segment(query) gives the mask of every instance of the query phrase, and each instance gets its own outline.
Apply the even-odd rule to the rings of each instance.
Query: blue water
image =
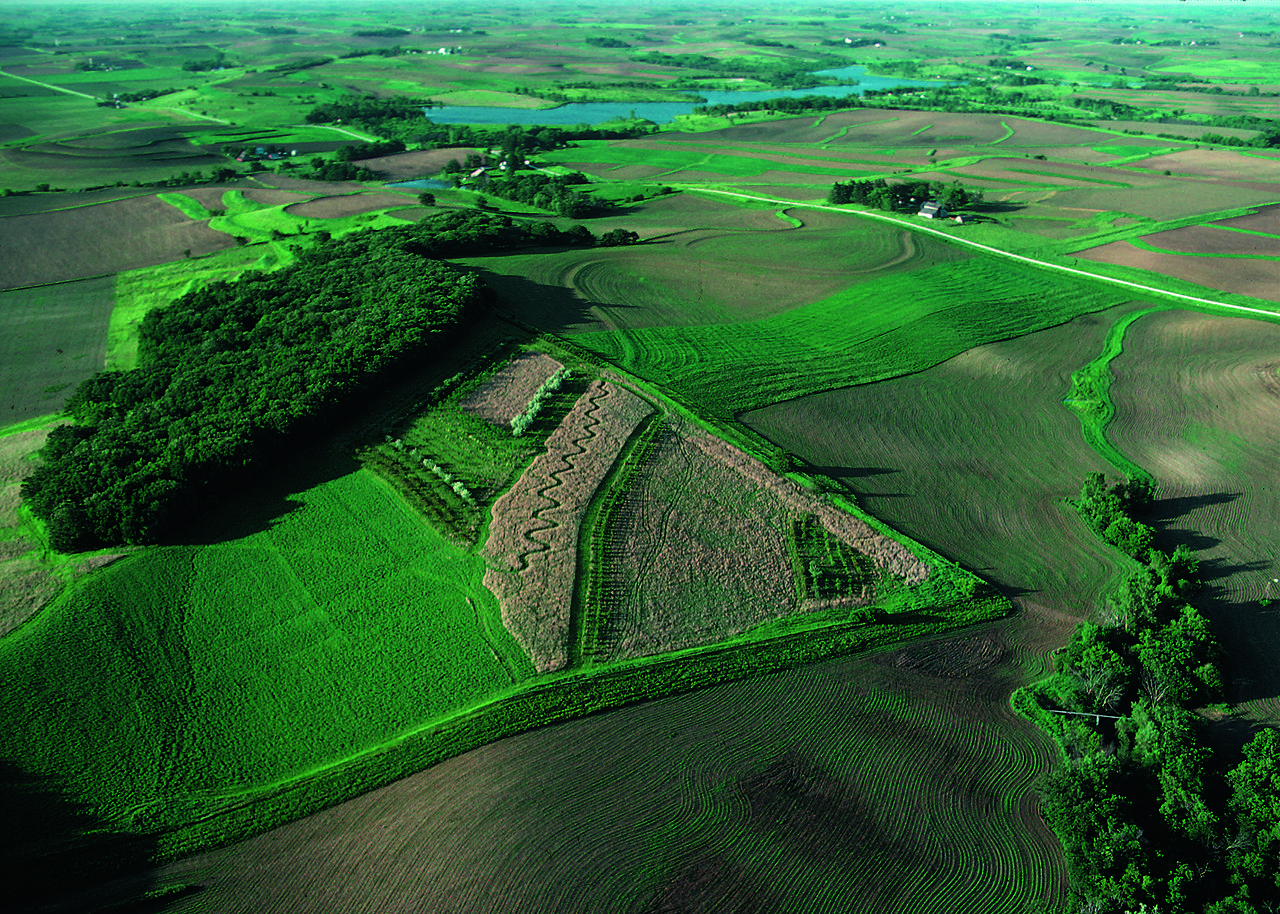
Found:
[[[817,75],[858,81],[857,85],[828,86],[791,90],[777,89],[743,92],[699,90],[697,94],[707,101],[669,102],[609,102],[571,103],[548,109],[522,109],[498,107],[449,106],[424,109],[425,115],[435,123],[546,125],[550,126],[595,125],[622,118],[639,117],[661,124],[673,122],[676,116],[691,113],[696,106],[711,104],[735,104],[775,98],[815,95],[838,97],[862,94],[865,90],[915,86],[940,86],[948,83],[931,80],[916,80],[870,75],[860,65],[816,71]]]
[[[454,185],[448,181],[437,179],[416,179],[414,180],[393,183],[386,185],[390,187],[420,189],[424,190],[433,189],[452,189]]]

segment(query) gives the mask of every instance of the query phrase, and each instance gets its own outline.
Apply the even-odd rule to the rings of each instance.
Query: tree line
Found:
[[[827,195],[827,202],[836,205],[854,203],[888,211],[917,211],[925,202],[932,201],[940,202],[949,212],[982,202],[982,191],[967,189],[957,181],[947,185],[939,181],[905,181],[889,183],[885,178],[861,181],[835,182]]]
[[[1203,709],[1223,701],[1227,683],[1220,669],[1221,651],[1207,618],[1189,602],[1202,586],[1198,559],[1181,544],[1170,553],[1137,545],[1150,542],[1149,529],[1132,515],[1151,503],[1151,485],[1127,482],[1108,488],[1100,474],[1089,474],[1076,507],[1090,527],[1142,561],[1100,610],[1096,622],[1082,622],[1058,657],[1058,670],[1052,676],[1015,694],[1013,705],[1057,740],[1063,763],[1041,783],[1042,811],[1062,843],[1071,879],[1071,909],[1107,914],[1143,911],[1243,914],[1274,909],[1280,901],[1280,731],[1261,728],[1237,757],[1213,747]]]
[[[99,372],[78,386],[65,407],[75,422],[54,429],[41,453],[42,463],[23,483],[24,502],[46,523],[51,545],[60,551],[164,541],[247,474],[266,467],[343,416],[364,395],[403,368],[441,355],[483,300],[484,289],[478,278],[438,259],[528,245],[593,245],[598,239],[580,225],[564,231],[549,223],[519,223],[504,217],[469,212],[447,214],[412,225],[330,239],[298,254],[295,263],[274,273],[249,272],[234,282],[214,282],[146,315],[140,327],[137,369]]]

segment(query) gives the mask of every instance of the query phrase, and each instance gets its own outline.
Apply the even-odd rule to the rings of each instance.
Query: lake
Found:
[[[553,126],[596,125],[623,118],[640,117],[661,124],[672,122],[677,116],[691,113],[695,107],[714,104],[736,104],[776,98],[815,95],[834,97],[858,95],[869,89],[882,89],[909,86],[931,87],[950,84],[942,81],[905,79],[867,74],[861,65],[815,71],[815,75],[857,80],[857,85],[821,86],[807,89],[750,91],[700,91],[687,102],[606,102],[570,103],[547,109],[523,109],[500,107],[447,106],[424,109],[424,114],[435,123],[545,125]],[[707,101],[695,101],[694,97],[703,97]]]

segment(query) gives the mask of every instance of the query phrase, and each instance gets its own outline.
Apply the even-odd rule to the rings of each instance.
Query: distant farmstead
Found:
[[[945,207],[940,202],[931,201],[924,203],[917,215],[932,219],[935,218],[946,218],[947,214]]]

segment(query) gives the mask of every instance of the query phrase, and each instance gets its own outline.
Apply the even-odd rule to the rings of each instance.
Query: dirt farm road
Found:
[[[828,211],[877,220],[894,224],[911,231],[936,235],[951,243],[976,249],[991,254],[1046,269],[1107,283],[1188,303],[1273,318],[1280,318],[1280,306],[1275,310],[1256,308],[1193,296],[1045,261],[995,248],[908,220],[870,211],[849,209],[829,204],[807,203],[761,195],[715,189],[702,186],[685,186],[686,191],[727,196],[779,205],[789,208],[798,207]]]

